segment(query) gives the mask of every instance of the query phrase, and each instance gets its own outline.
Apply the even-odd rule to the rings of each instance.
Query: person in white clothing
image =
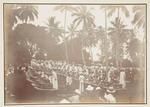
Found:
[[[122,88],[126,88],[126,74],[124,68],[122,71],[121,69],[119,82],[122,86]]]
[[[83,74],[80,74],[79,79],[79,83],[80,81],[79,85],[79,89],[81,93],[84,92],[84,80],[85,78]]]
[[[104,96],[104,97],[108,103],[116,103],[116,99],[113,94],[117,92],[116,91],[113,87],[114,86],[110,86],[107,90]]]
[[[72,85],[72,79],[71,74],[68,73],[66,77],[66,86],[69,87]]]
[[[104,97],[108,103],[116,103],[116,98],[110,93],[106,94],[108,93],[105,93]]]
[[[52,80],[53,88],[57,90],[58,88],[58,82],[57,75],[55,71],[52,71]]]
[[[113,64],[111,64],[111,66],[108,72],[107,77],[107,81],[110,82],[111,82],[112,78],[111,80],[111,77],[115,69],[113,66]]]

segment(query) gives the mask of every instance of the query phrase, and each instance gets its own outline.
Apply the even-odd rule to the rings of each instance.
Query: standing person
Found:
[[[84,80],[85,78],[83,74],[81,73],[79,77],[79,89],[81,93],[84,92]]]
[[[52,80],[53,88],[57,90],[58,88],[58,80],[57,75],[55,71],[52,71]]]
[[[72,84],[72,78],[70,73],[68,73],[66,77],[66,84],[67,88],[71,88],[70,87]]]
[[[122,86],[122,88],[126,88],[126,74],[124,69],[122,69],[120,73],[120,77],[119,82]]]
[[[108,103],[116,103],[116,99],[114,95],[112,94],[116,93],[116,91],[111,85],[106,91],[105,95],[104,96],[104,97]]]
[[[112,79],[111,78],[113,74],[115,67],[114,69],[113,64],[111,64],[111,66],[107,74],[107,81],[110,83]]]

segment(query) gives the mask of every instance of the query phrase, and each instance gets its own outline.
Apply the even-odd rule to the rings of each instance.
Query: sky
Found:
[[[41,25],[45,25],[46,22],[49,17],[54,16],[56,17],[56,20],[60,21],[62,24],[63,27],[64,19],[64,13],[57,11],[54,9],[57,5],[38,5],[39,18],[38,19],[36,23]],[[100,5],[86,5],[86,6],[89,10],[95,17],[95,24],[98,26],[103,26],[104,28],[105,22],[105,15],[103,10],[101,8],[100,10]],[[130,17],[126,18],[124,17],[124,13],[123,15],[121,11],[120,14],[120,15],[125,24],[127,24],[128,29],[129,28],[132,28],[133,27],[131,23],[131,22],[133,19],[134,14],[132,12],[132,7],[134,6],[130,5],[126,5],[126,6],[130,13]],[[71,13],[68,13],[67,16],[67,25],[71,24],[74,18],[71,17]],[[110,23],[109,22],[113,20],[115,20],[113,19],[117,16],[117,12],[115,12],[111,18],[108,18],[108,26],[110,26]],[[78,7],[81,5],[71,5],[74,7]]]

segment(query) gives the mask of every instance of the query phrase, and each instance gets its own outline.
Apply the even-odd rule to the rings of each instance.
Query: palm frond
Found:
[[[108,11],[108,17],[111,17],[113,13],[114,13],[116,9],[114,8],[112,8],[112,9]]]
[[[129,13],[128,9],[124,6],[122,6],[121,9],[124,14],[125,12],[125,16],[128,17],[129,17]]]

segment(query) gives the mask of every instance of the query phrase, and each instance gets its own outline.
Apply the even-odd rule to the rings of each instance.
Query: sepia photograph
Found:
[[[146,84],[147,80],[146,76],[147,70],[147,65],[146,61],[147,55],[146,51],[147,43],[147,4],[93,4],[87,3],[83,4],[75,3],[47,3],[43,4],[37,3],[4,3],[3,6],[4,52],[4,102],[6,105],[35,104],[43,104],[47,105],[58,104],[146,104],[147,94]]]

